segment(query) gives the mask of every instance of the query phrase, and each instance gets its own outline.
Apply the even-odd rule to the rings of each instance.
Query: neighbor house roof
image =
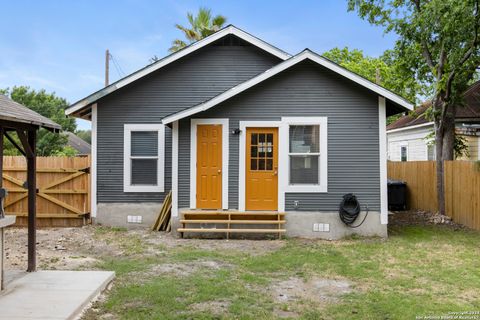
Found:
[[[456,108],[456,121],[463,122],[480,122],[480,81],[477,81],[466,90],[464,94],[465,104]],[[387,126],[387,131],[393,130],[416,127],[424,125],[430,125],[434,123],[426,117],[426,112],[431,106],[431,101],[426,101],[412,112],[404,116]]]
[[[84,114],[82,111],[90,106],[98,100],[123,87],[155,71],[160,69],[169,64],[200,49],[228,35],[234,35],[243,40],[283,60],[290,58],[289,54],[254,36],[232,25],[230,25],[207,37],[194,43],[151,64],[121,79],[73,104],[65,111],[68,116],[72,114],[79,115]]]
[[[218,95],[207,101],[192,107],[173,114],[164,118],[161,123],[167,124],[209,109],[230,98],[264,81],[289,68],[299,63],[308,59],[376,93],[384,97],[394,103],[408,110],[413,110],[413,105],[400,96],[362,77],[315,53],[308,49],[305,50],[255,77],[240,84]]]
[[[36,126],[43,127],[53,130],[60,130],[61,126],[49,119],[26,107],[12,100],[4,95],[0,94],[0,120],[15,122],[20,123],[31,124]]]
[[[79,155],[86,155],[91,154],[91,145],[73,133],[71,132],[66,132],[68,139],[68,145],[76,150],[77,150]]]

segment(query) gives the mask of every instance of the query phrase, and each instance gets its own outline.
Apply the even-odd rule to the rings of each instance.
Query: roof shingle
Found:
[[[60,130],[61,126],[49,119],[26,107],[10,99],[4,95],[0,94],[0,120],[3,120],[15,122],[25,123],[56,130]]]

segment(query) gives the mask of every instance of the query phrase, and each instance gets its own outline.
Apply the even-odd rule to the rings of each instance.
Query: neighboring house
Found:
[[[71,132],[65,132],[68,138],[68,140],[67,145],[71,147],[77,151],[77,155],[80,156],[86,156],[91,154],[91,145],[73,133]]]
[[[124,78],[72,105],[66,112],[70,115],[92,121],[92,215],[98,223],[110,225],[127,225],[127,221],[141,222],[146,226],[152,224],[167,193],[172,190],[172,216],[175,224],[184,211],[193,209],[230,210],[247,214],[258,212],[285,212],[287,235],[298,236],[337,238],[353,232],[369,235],[387,236],[386,116],[413,109],[412,105],[397,95],[347,70],[309,50],[305,50],[293,56],[233,26],[229,26]],[[350,229],[341,223],[338,216],[339,204],[346,193],[356,193],[363,210],[368,206],[369,216],[360,228]],[[327,232],[313,232],[314,223],[330,224]]]
[[[435,148],[431,134],[434,129],[434,125],[432,121],[426,119],[425,113],[432,104],[427,102],[417,108],[411,113],[404,116],[387,126],[388,152],[388,160],[393,161],[412,161],[435,160]],[[465,138],[468,149],[468,156],[461,158],[467,160],[480,160],[480,81],[474,84],[464,93],[465,101],[465,106],[457,106],[456,117],[456,133]]]

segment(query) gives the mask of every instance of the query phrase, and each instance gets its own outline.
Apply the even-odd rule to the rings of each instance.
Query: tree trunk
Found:
[[[438,213],[444,215],[445,213],[445,204],[444,181],[444,173],[443,150],[443,135],[438,128],[439,126],[435,122],[435,128],[436,162],[436,169],[437,183],[436,181],[437,191]]]
[[[454,106],[448,106],[448,108],[444,119],[443,120],[444,124],[442,153],[444,161],[451,160],[455,159],[454,149],[455,137],[455,115],[456,111]]]
[[[434,119],[435,142],[436,162],[436,175],[437,179],[436,183],[437,189],[438,214],[445,215],[445,199],[444,172],[443,150],[444,140],[444,129],[442,121],[441,113],[443,102],[440,97],[437,96],[433,101],[433,106],[435,114]]]

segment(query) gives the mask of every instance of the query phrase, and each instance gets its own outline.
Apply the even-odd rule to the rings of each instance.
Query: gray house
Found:
[[[172,220],[182,233],[197,227],[222,232],[244,218],[248,231],[255,232],[254,220],[261,224],[267,215],[278,219],[278,229],[292,236],[338,238],[351,233],[386,236],[387,213],[386,136],[386,116],[413,109],[411,104],[397,95],[345,69],[307,49],[293,56],[233,26],[228,26],[212,35],[162,59],[120,80],[74,104],[67,110],[66,114],[92,121],[92,217],[99,223],[109,225],[151,225],[166,195],[172,190]],[[368,210],[368,216],[361,227],[353,229],[341,223],[338,213],[339,204],[345,193],[354,193],[362,206],[361,221]],[[202,224],[188,225],[188,219],[196,215],[203,217]],[[213,222],[220,215],[223,226]]]

